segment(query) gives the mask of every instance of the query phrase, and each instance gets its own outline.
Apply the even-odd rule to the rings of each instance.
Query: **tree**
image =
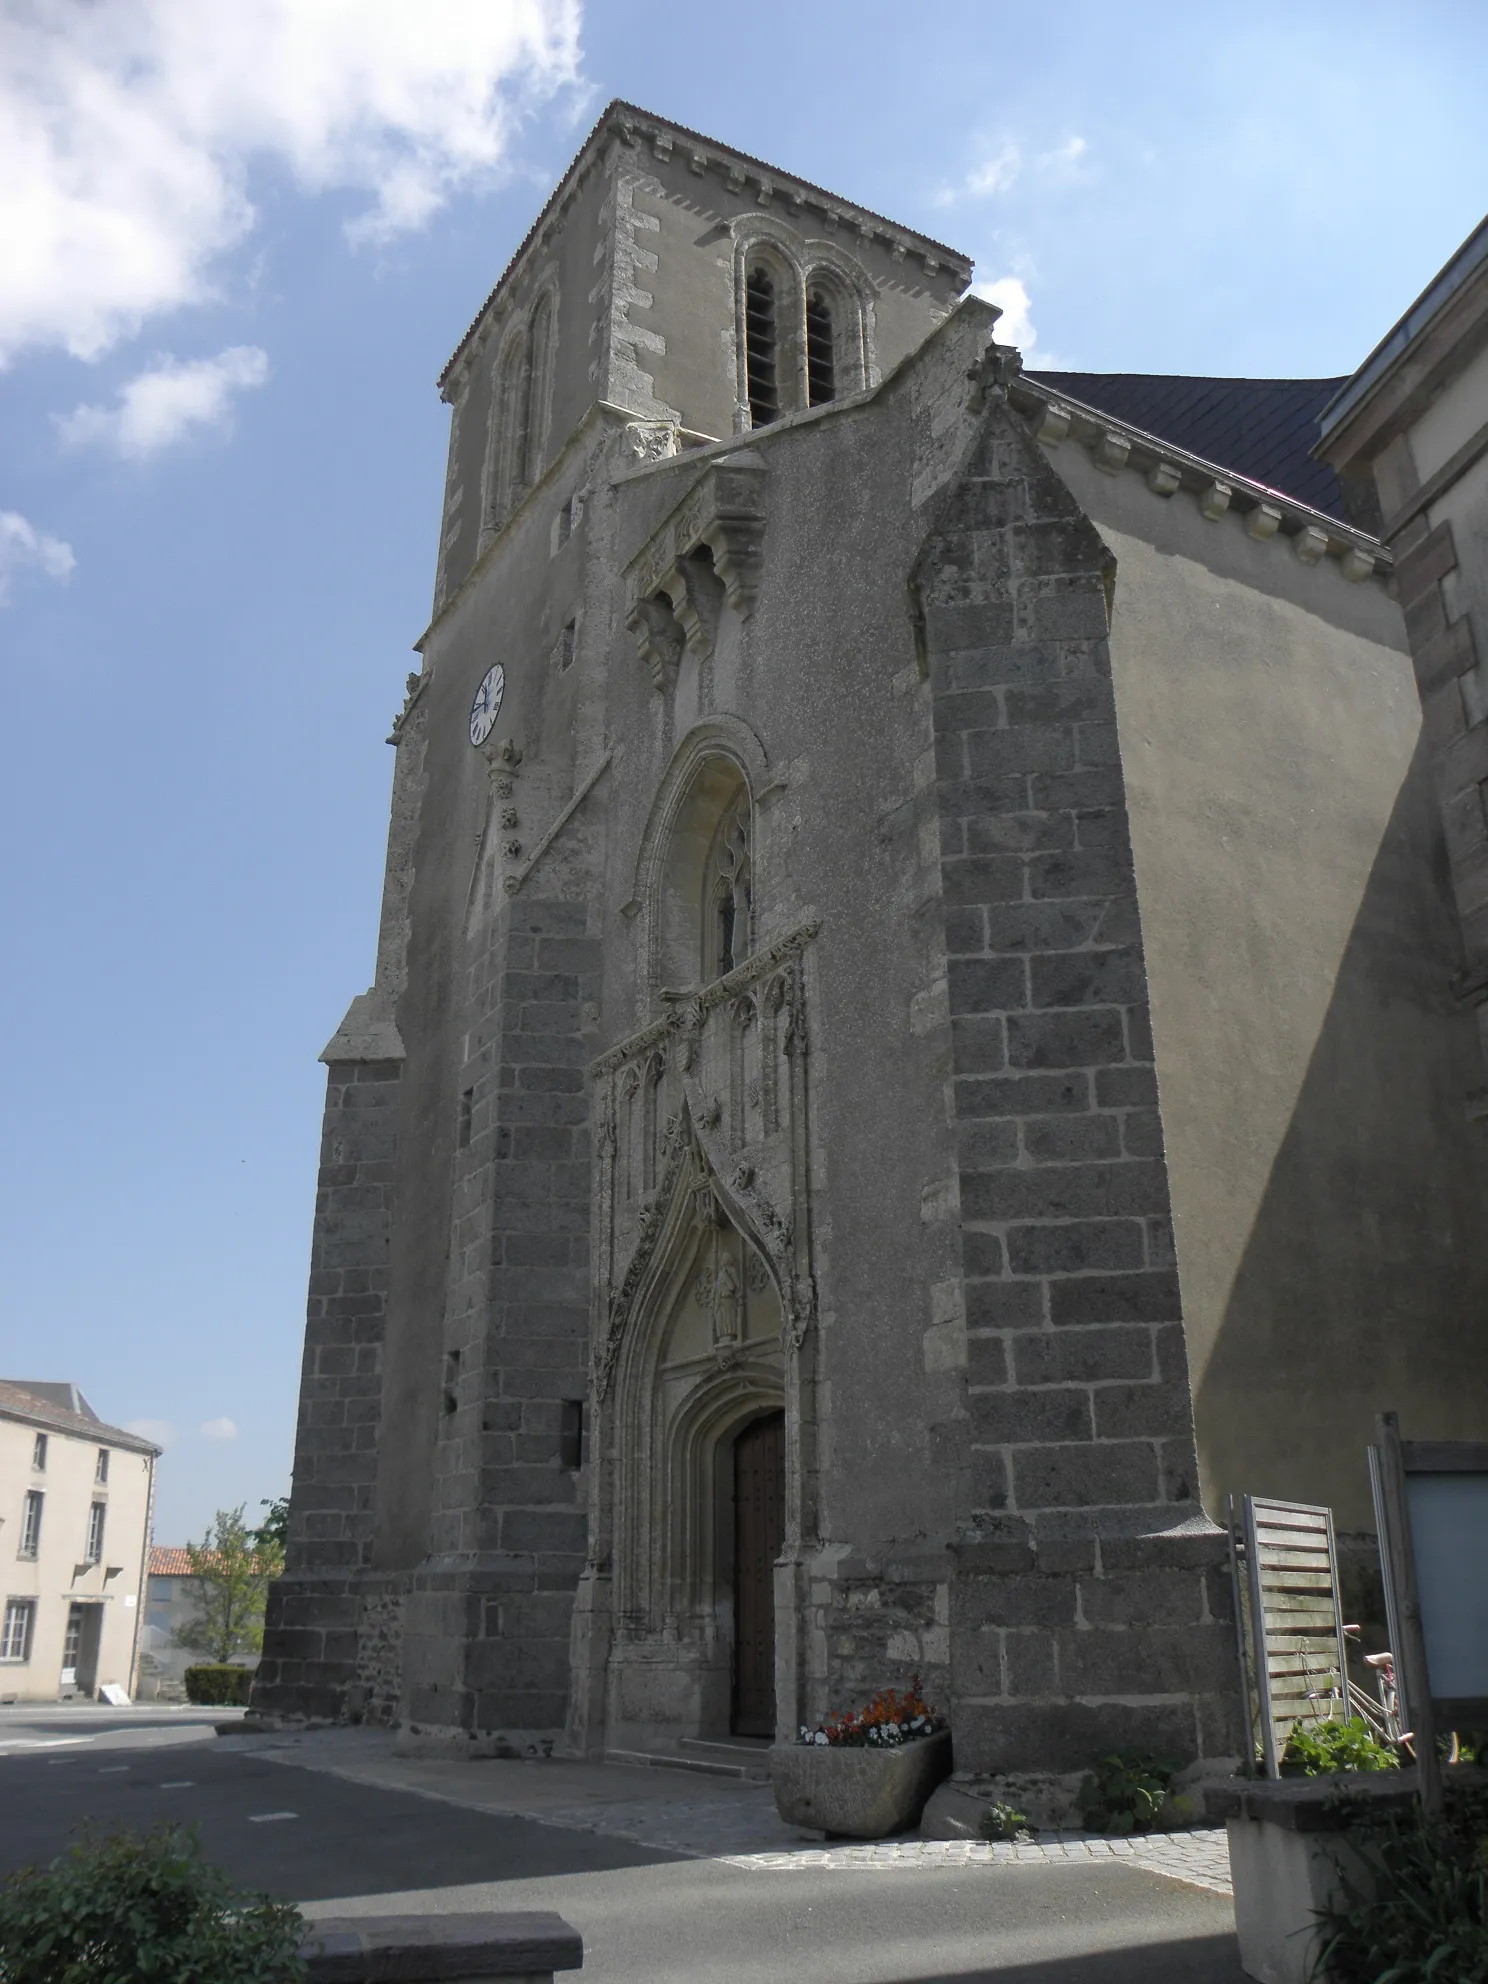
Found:
[[[287,1550],[289,1511],[289,1497],[283,1496],[272,1500],[263,1497],[260,1505],[269,1511],[257,1529],[252,1532],[260,1548],[277,1547],[282,1557]]]
[[[212,1662],[225,1663],[237,1654],[261,1651],[267,1587],[283,1568],[283,1550],[273,1537],[246,1525],[244,1504],[234,1510],[218,1510],[200,1544],[187,1543],[195,1614],[173,1636],[178,1646],[206,1655]]]

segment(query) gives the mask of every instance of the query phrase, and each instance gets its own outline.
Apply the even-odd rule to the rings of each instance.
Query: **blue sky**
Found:
[[[432,382],[603,101],[621,94],[968,250],[1035,366],[1311,377],[1351,370],[1478,220],[1488,175],[1488,13],[1480,5],[1250,4],[1244,7],[756,2],[746,10],[614,0],[583,13],[559,0],[110,0],[0,1],[0,670],[8,724],[0,809],[6,950],[0,1212],[0,1375],[75,1379],[105,1418],[162,1429],[159,1540],[198,1535],[217,1507],[283,1493],[289,1476],[323,1074],[314,1057],[371,974],[392,753],[383,742],[429,608],[447,419]]]

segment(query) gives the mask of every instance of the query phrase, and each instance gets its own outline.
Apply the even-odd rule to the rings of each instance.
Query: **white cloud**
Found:
[[[125,1430],[162,1448],[171,1446],[176,1438],[176,1430],[170,1422],[147,1417],[126,1421]]]
[[[0,510],[0,605],[8,600],[14,576],[24,571],[34,570],[49,578],[65,579],[74,568],[76,561],[71,545],[36,529],[20,512]]]
[[[1041,155],[1039,162],[1041,168],[1051,171],[1074,167],[1087,151],[1087,142],[1082,136],[1073,135],[1061,145]]]
[[[1073,135],[1057,146],[1034,154],[1026,161],[1021,145],[1010,139],[970,171],[958,185],[943,188],[935,197],[936,205],[947,206],[966,200],[993,198],[1007,192],[1024,174],[1036,183],[1059,182],[1081,177],[1079,163],[1086,153],[1087,143],[1083,136]]]
[[[181,363],[167,354],[153,367],[120,386],[115,408],[81,404],[70,415],[56,417],[63,439],[71,443],[104,445],[127,457],[142,458],[169,446],[195,428],[225,425],[230,415],[232,393],[261,385],[269,375],[267,355],[255,346],[228,347],[215,358]]]
[[[238,1429],[236,1424],[231,1418],[225,1416],[206,1420],[200,1428],[202,1437],[216,1441],[232,1441],[238,1437]]]
[[[1021,155],[1017,144],[1008,143],[997,154],[972,171],[968,176],[962,189],[964,194],[975,197],[989,197],[1007,190],[1017,179],[1021,166]]]
[[[455,188],[490,177],[505,159],[515,119],[525,106],[575,79],[580,0],[236,0],[110,0],[99,6],[52,0],[10,0],[0,47],[0,364],[24,346],[59,346],[91,359],[154,314],[209,295],[214,261],[255,224],[246,181],[255,163],[285,169],[305,191],[344,189],[371,196],[348,230],[357,238],[381,238],[423,222]]]
[[[1016,346],[1023,353],[1026,364],[1029,353],[1037,341],[1037,333],[1031,320],[1031,303],[1025,284],[1017,277],[1005,277],[992,281],[973,284],[971,293],[1001,310],[1003,314],[998,321],[994,335],[999,344]]]

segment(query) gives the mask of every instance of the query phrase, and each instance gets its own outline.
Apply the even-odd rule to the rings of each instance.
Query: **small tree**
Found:
[[[260,1506],[269,1511],[257,1529],[252,1532],[260,1549],[277,1547],[282,1557],[287,1550],[289,1513],[289,1498],[285,1496],[271,1500],[263,1497]]]
[[[283,1567],[283,1550],[275,1539],[246,1525],[244,1504],[234,1510],[218,1510],[201,1543],[186,1545],[191,1571],[194,1616],[174,1633],[175,1644],[224,1664],[235,1655],[261,1651],[267,1587]]]

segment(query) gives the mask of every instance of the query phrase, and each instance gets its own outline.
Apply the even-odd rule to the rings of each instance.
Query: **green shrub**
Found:
[[[1028,1819],[1023,1813],[1002,1802],[995,1802],[984,1810],[979,1821],[979,1831],[983,1839],[991,1841],[1015,1841],[1032,1837]]]
[[[1357,1846],[1366,1871],[1362,1877],[1345,1875],[1338,1901],[1320,1916],[1323,1934],[1313,1975],[1348,1984],[1478,1984],[1488,1976],[1488,1792],[1448,1784],[1445,1812],[1436,1820],[1424,1821],[1417,1805],[1409,1813],[1357,1818],[1347,1836]]]
[[[253,1678],[252,1669],[230,1664],[199,1664],[185,1669],[184,1681],[188,1702],[201,1705],[247,1706]]]
[[[1167,1797],[1175,1766],[1149,1756],[1110,1755],[1097,1760],[1078,1791],[1076,1803],[1089,1829],[1117,1836],[1151,1830]]]
[[[1358,1718],[1325,1721],[1309,1727],[1293,1726],[1280,1763],[1283,1775],[1314,1776],[1343,1771],[1377,1771],[1398,1767],[1399,1759],[1394,1747],[1377,1742],[1367,1723]]]
[[[102,1838],[89,1837],[45,1869],[27,1868],[0,1884],[0,1984],[289,1984],[307,1974],[297,1954],[304,1922],[294,1906],[235,1894],[221,1871],[201,1860],[195,1834],[160,1825],[144,1835],[122,1832]]]

